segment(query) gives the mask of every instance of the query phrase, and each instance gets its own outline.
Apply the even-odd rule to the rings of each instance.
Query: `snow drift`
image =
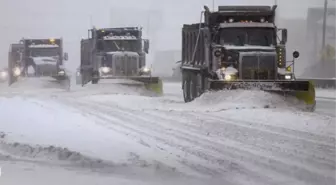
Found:
[[[174,94],[169,93],[164,97],[140,97],[133,95],[126,96],[118,94],[112,97],[103,94],[87,97],[91,100],[99,102],[105,102],[107,101],[113,103],[124,102],[119,106],[130,107],[137,110],[147,110],[151,109],[160,110],[177,110],[181,111],[185,110],[190,111],[214,112],[235,109],[258,109],[273,108],[289,111],[299,111],[305,105],[291,97],[286,97],[262,91],[254,91],[233,90],[229,91],[208,92],[204,94],[190,103],[184,103],[181,93],[173,95]]]
[[[95,120],[91,120],[87,117],[76,110],[61,104],[52,101],[30,98],[28,99],[19,97],[15,97],[10,99],[1,98],[0,105],[0,111],[3,113],[1,119],[0,130],[3,134],[0,144],[3,155],[17,156],[21,158],[30,158],[67,161],[72,162],[82,161],[94,163],[99,163],[103,162],[107,164],[115,163],[121,165],[129,164],[133,165],[135,161],[130,161],[134,156],[132,152],[144,150],[135,142],[121,134],[114,132],[96,124]],[[147,162],[149,167],[152,162]]]

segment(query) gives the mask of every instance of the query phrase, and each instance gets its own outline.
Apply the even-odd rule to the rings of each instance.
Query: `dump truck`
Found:
[[[64,66],[64,61],[68,60],[68,54],[63,52],[63,43],[62,39],[31,39],[23,38],[17,43],[11,44],[10,47],[8,59],[8,79],[9,85],[11,85],[15,82],[20,78],[31,77],[51,77],[59,81],[69,80],[66,72]],[[33,72],[29,74],[28,70],[31,66],[33,68]]]
[[[276,5],[274,6],[219,6],[217,11],[210,11],[208,7],[204,6],[201,22],[193,24],[184,24],[182,30],[182,86],[184,101],[189,103],[208,90],[258,89],[283,95],[295,97],[299,100],[305,103],[307,109],[313,111],[316,105],[315,96],[315,89],[312,82],[297,80],[294,74],[294,67],[295,59],[299,57],[299,51],[292,52],[293,59],[289,61],[286,60],[287,29],[278,28],[275,23]]]
[[[79,75],[81,76],[81,80],[82,86],[90,82],[93,84],[97,84],[102,79],[116,79],[118,80],[123,79],[137,82],[144,85],[148,89],[159,94],[162,94],[162,81],[157,77],[153,77],[151,74],[151,68],[146,65],[146,55],[149,51],[149,39],[142,39],[142,28],[136,27],[122,27],[118,28],[105,28],[97,29],[95,28],[88,30],[88,39],[81,39],[81,58]]]

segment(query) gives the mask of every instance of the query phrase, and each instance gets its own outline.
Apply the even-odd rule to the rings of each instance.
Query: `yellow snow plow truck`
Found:
[[[157,77],[153,77],[151,74],[151,68],[146,65],[146,54],[148,54],[149,48],[149,40],[142,38],[142,28],[134,27],[123,27],[119,28],[108,28],[98,29],[94,28],[89,30],[89,38],[81,40],[81,59],[80,68],[77,74],[81,76],[81,80],[82,86],[90,82],[93,84],[97,84],[101,79],[111,79],[123,81],[121,84],[129,84],[124,81],[131,81],[131,83],[143,85],[147,89],[159,95],[163,94],[162,85],[162,81]]]
[[[315,107],[315,89],[312,83],[308,81],[296,80],[294,73],[294,60],[299,57],[299,52],[293,51],[293,61],[287,62],[286,55],[287,29],[279,29],[275,24],[275,13],[277,6],[219,6],[217,11],[211,11],[205,5],[202,14],[202,19],[200,23],[183,25],[182,34],[182,84],[183,94],[185,102],[192,101],[203,93],[208,90],[243,89],[248,89],[255,88],[287,96],[295,97],[305,103],[309,111],[314,111]]]

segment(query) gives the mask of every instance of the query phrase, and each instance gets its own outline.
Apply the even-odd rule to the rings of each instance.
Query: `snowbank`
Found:
[[[80,85],[76,85],[75,82],[75,77],[73,77],[71,83],[71,94],[68,95],[71,96],[81,96],[102,95],[106,94],[111,95],[115,94],[128,95],[136,95],[151,96],[154,94],[145,89],[142,83],[129,80],[121,80],[123,79],[113,80],[110,79],[106,80],[100,80],[98,84],[93,84],[89,83],[87,84],[83,87]]]
[[[156,110],[197,111],[208,111],[213,112],[234,109],[236,109],[280,108],[284,110],[300,109],[302,105],[294,99],[290,98],[291,97],[286,98],[282,96],[261,91],[253,91],[233,90],[231,91],[227,91],[209,92],[204,94],[200,97],[189,103],[184,103],[182,95],[176,94],[172,91],[172,92],[165,93],[165,97],[141,97],[133,95],[126,96],[118,94],[114,96],[104,95],[91,96],[87,98],[91,100],[104,103],[109,102],[116,105],[129,108],[135,110],[147,110],[151,109]]]
[[[41,159],[44,155],[49,160],[57,160],[74,162],[81,161],[95,161],[99,163],[102,160],[109,164],[111,163],[120,164],[136,164],[143,165],[138,162],[143,159],[133,160],[135,151],[141,156],[145,157],[144,162],[150,166],[156,158],[149,159],[145,158],[152,152],[150,148],[146,150],[146,146],[139,145],[138,141],[133,140],[123,134],[107,128],[103,125],[99,125],[94,119],[90,119],[89,115],[82,115],[76,110],[50,100],[41,100],[29,98],[14,97],[10,99],[0,98],[0,111],[2,114],[1,118],[0,131],[7,135],[1,141],[2,153],[6,155]],[[159,159],[157,161],[164,161]]]
[[[66,90],[65,86],[61,83],[58,82],[54,79],[50,77],[31,77],[29,78],[21,78],[17,81],[19,82],[14,83],[9,87],[7,83],[1,84],[0,87],[1,89],[0,94],[4,95],[25,94],[35,95],[39,95],[42,93],[48,93],[52,92],[56,93],[61,92]]]
[[[55,166],[41,165],[37,166],[36,164],[26,163],[20,163],[16,162],[14,165],[12,162],[7,162],[1,161],[2,173],[0,180],[0,184],[9,185],[27,184],[36,185],[58,185],[62,184],[67,185],[104,185],[108,184],[119,185],[121,184],[126,185],[149,185],[160,184],[158,183],[143,181],[136,179],[128,178],[120,175],[118,176],[104,173],[102,174],[96,172],[81,170],[83,171],[75,170],[65,170],[62,168]]]
[[[174,184],[184,184],[185,180],[197,182],[195,178],[191,178],[177,171],[174,165],[178,163],[174,158],[169,158],[171,154],[157,149],[155,142],[151,143],[147,143],[132,136],[132,133],[125,133],[112,123],[112,119],[104,119],[100,120],[89,114],[95,110],[83,112],[76,108],[72,108],[65,103],[65,99],[54,100],[43,97],[23,97],[18,96],[10,98],[0,97],[0,110],[1,114],[0,135],[0,161],[8,161],[25,162],[37,164],[46,164],[67,169],[71,167],[82,170],[87,169],[101,170],[100,174],[113,173],[113,175],[118,174],[128,178],[131,177],[137,178],[141,181],[161,181],[153,184],[164,184],[163,182]],[[41,168],[37,166],[33,170],[35,174],[40,172]],[[7,179],[9,182],[14,183],[11,179]],[[167,179],[162,181],[162,177]],[[96,179],[95,182],[101,182]],[[46,172],[46,176],[50,175]],[[43,181],[43,177],[39,179]]]

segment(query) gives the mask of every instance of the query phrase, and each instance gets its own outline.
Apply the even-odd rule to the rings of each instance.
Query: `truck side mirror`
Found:
[[[150,40],[146,39],[144,41],[144,50],[148,55],[149,51],[149,41]]]
[[[296,60],[300,55],[300,53],[298,51],[294,51],[293,54],[293,56]]]
[[[282,29],[281,35],[282,35],[281,43],[283,44],[287,43],[287,42],[288,34],[287,36],[288,32],[287,34],[287,29]]]
[[[68,54],[69,53],[65,52],[63,58],[66,62],[68,59]]]

